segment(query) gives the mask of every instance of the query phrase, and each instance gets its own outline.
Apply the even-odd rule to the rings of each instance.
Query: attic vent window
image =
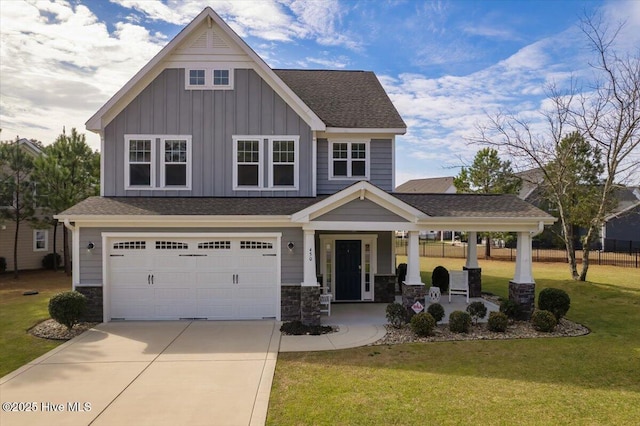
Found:
[[[205,84],[205,70],[189,70],[189,85],[194,86],[204,86]]]
[[[202,68],[189,68],[185,69],[185,90],[229,90],[233,89],[233,79],[234,69],[226,66],[221,66],[218,63],[216,67]]]
[[[229,84],[229,70],[227,69],[217,69],[213,70],[213,85],[216,86],[228,86]]]

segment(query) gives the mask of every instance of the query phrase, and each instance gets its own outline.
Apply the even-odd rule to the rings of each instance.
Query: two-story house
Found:
[[[301,319],[308,323],[319,323],[319,293],[330,292],[335,301],[392,301],[395,271],[394,231],[407,231],[410,239],[407,278],[403,286],[407,294],[423,292],[418,259],[418,231],[433,229],[456,229],[469,231],[506,230],[519,232],[520,254],[513,283],[515,297],[532,304],[533,282],[530,260],[530,236],[554,219],[517,197],[443,194],[394,194],[395,141],[407,128],[373,72],[272,69],[208,6],[144,67],[87,122],[87,129],[101,135],[101,196],[90,198],[57,215],[73,232],[73,288],[91,297],[93,314],[105,321],[120,319]],[[474,259],[466,267],[478,269]]]

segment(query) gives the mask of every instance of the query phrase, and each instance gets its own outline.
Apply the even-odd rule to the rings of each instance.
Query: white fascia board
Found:
[[[156,77],[164,70],[163,62],[184,39],[202,22],[209,16],[221,29],[224,33],[236,43],[240,49],[250,57],[257,66],[256,72],[271,85],[274,90],[305,120],[312,130],[325,130],[326,126],[322,121],[272,70],[248,45],[245,41],[241,39],[209,5],[195,18],[173,39],[139,71],[105,104],[86,122],[86,129],[96,132],[101,130],[136,96]],[[116,106],[120,107],[116,110],[112,111]]]
[[[400,128],[348,128],[330,127],[326,127],[325,133],[330,134],[340,133],[351,134],[355,133],[364,134],[381,134],[404,135],[408,129],[406,127]]]
[[[366,198],[411,222],[415,222],[422,218],[428,217],[427,215],[384,191],[365,181],[360,181],[338,192],[315,204],[296,213],[291,216],[291,221],[296,222],[305,223],[314,218],[322,215],[363,195]]]
[[[188,227],[201,227],[205,226],[214,227],[299,227],[299,224],[292,223],[289,216],[167,216],[158,215],[150,216],[135,215],[135,216],[94,215],[62,216],[58,215],[55,217],[61,220],[67,219],[71,222],[75,222],[76,226],[91,227]]]
[[[343,231],[396,231],[400,230],[409,231],[416,231],[423,230],[423,228],[417,225],[406,222],[372,222],[360,221],[356,222],[346,221],[313,221],[303,225],[303,230]]]

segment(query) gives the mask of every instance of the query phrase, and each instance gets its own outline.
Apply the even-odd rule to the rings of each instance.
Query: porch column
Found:
[[[478,268],[477,253],[477,232],[468,232],[468,250],[466,262],[466,268]]]
[[[478,264],[477,257],[477,232],[468,232],[468,246],[466,263],[462,270],[468,271],[469,289],[470,297],[481,297],[481,269]]]
[[[418,231],[408,231],[409,239],[408,237],[407,256],[408,256],[407,263],[407,275],[404,282],[409,285],[424,285],[421,281],[420,272],[419,243]]]
[[[315,230],[304,230],[303,259],[304,280],[301,284],[300,305],[301,323],[308,325],[320,325],[320,307],[319,303],[320,293],[320,288],[317,280],[315,250]]]
[[[403,305],[408,308],[412,306],[417,300],[424,305],[425,301],[426,286],[422,283],[420,275],[419,239],[418,231],[408,231],[407,262],[407,274],[404,283],[401,283]]]
[[[517,238],[517,247],[515,273],[514,277],[509,284],[509,299],[514,301],[520,306],[523,319],[529,319],[535,307],[535,282],[532,275],[532,242],[530,232],[519,232]]]
[[[303,263],[304,261],[304,281],[302,282],[302,286],[318,286],[316,268],[315,245],[315,230],[304,230]]]

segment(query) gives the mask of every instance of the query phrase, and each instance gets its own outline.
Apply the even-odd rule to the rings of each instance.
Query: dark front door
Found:
[[[361,240],[337,240],[336,243],[335,283],[336,287],[336,300],[361,300]]]

